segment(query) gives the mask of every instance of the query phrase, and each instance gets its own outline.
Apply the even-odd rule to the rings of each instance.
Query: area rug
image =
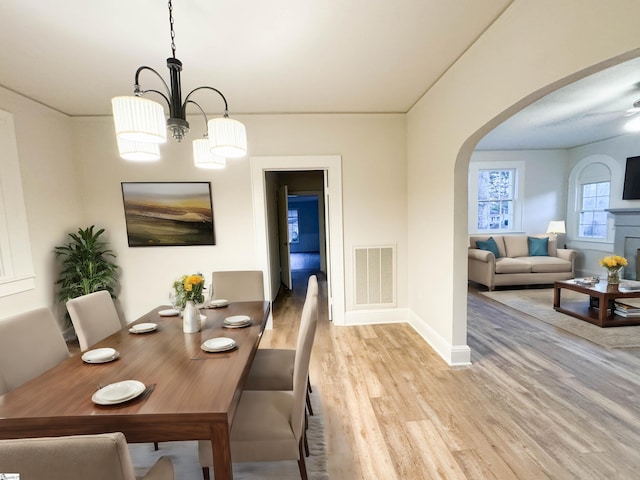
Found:
[[[528,315],[597,344],[607,348],[629,348],[640,347],[640,326],[611,327],[603,328],[553,310],[553,289],[543,289],[505,290],[479,293]],[[564,289],[561,294],[562,302],[581,301],[589,301],[586,295]]]
[[[141,478],[156,461],[163,455],[172,459],[176,480],[202,480],[203,476],[198,457],[198,445],[194,440],[185,442],[159,442],[159,451],[154,451],[153,444],[130,444],[129,448],[137,479]],[[322,411],[317,387],[313,385],[313,392],[311,398],[314,415],[309,416],[307,435],[309,444],[310,454],[305,460],[309,480],[328,480],[326,448],[324,432]],[[242,463],[233,465],[234,480],[299,480],[300,476],[297,461]],[[214,478],[212,468],[210,477]]]

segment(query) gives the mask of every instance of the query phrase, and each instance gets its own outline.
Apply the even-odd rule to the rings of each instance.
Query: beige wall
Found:
[[[35,289],[25,292],[0,298],[0,308],[3,316],[17,313],[36,307],[56,307],[53,284],[57,278],[58,270],[53,252],[54,246],[66,241],[66,233],[74,228],[82,217],[82,204],[78,201],[71,138],[70,121],[67,117],[4,89],[0,88],[0,109],[10,112],[14,119],[17,145],[35,276]]]
[[[535,2],[516,0],[486,32],[426,94],[408,114],[408,178],[409,306],[413,314],[412,322],[449,363],[466,363],[470,358],[466,344],[467,208],[467,180],[468,162],[471,151],[481,136],[516,111],[552,90],[605,67],[595,65],[620,55],[627,55],[609,64],[634,56],[630,51],[640,47],[634,19],[640,14],[640,3],[620,0],[608,2],[577,0],[540,0]]]
[[[111,118],[75,118],[73,122],[73,135],[79,167],[77,178],[85,214],[83,220],[107,228],[118,256],[117,261],[122,268],[120,301],[127,320],[131,321],[154,306],[166,301],[173,279],[181,274],[200,271],[208,277],[213,269],[250,269],[256,267],[256,251],[249,158],[229,160],[224,171],[206,171],[193,168],[190,141],[180,145],[172,141],[162,147],[162,158],[158,163],[140,164],[123,161],[117,155]],[[398,247],[398,286],[400,306],[406,307],[407,298],[406,221],[405,115],[275,115],[238,117],[247,127],[250,152],[252,156],[338,154],[342,156],[346,303],[349,311],[352,303],[351,249],[356,245],[396,243]],[[120,185],[121,181],[210,181],[212,185],[217,246],[205,247],[171,247],[129,248],[127,244]],[[197,132],[198,118],[194,118],[193,133]]]

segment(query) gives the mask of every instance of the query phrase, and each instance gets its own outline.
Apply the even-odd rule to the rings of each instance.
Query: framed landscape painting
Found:
[[[121,182],[128,241],[129,247],[160,246],[215,245],[214,223],[210,182],[205,182]]]

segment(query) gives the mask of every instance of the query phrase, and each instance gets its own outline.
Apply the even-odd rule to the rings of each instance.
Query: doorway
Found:
[[[341,157],[336,155],[310,156],[251,157],[251,165],[256,241],[256,253],[257,267],[265,273],[265,292],[269,300],[273,300],[280,284],[280,274],[279,255],[273,240],[275,233],[273,224],[269,224],[271,218],[276,218],[276,204],[269,200],[277,189],[272,176],[268,176],[268,172],[289,172],[320,171],[323,175],[325,238],[321,243],[325,245],[326,255],[325,261],[326,271],[327,306],[329,317],[336,325],[345,325],[344,256],[344,241],[343,237]]]

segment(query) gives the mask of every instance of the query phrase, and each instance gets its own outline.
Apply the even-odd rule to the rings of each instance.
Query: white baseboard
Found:
[[[470,348],[466,345],[452,345],[438,334],[434,329],[409,309],[405,308],[398,308],[394,309],[364,310],[354,310],[345,312],[345,326],[378,324],[399,323],[409,323],[416,331],[443,359],[449,366],[466,366],[471,365],[470,358]]]
[[[407,323],[409,319],[409,310],[405,308],[392,308],[390,309],[364,310],[354,310],[345,312],[345,326],[397,323]]]
[[[449,366],[466,366],[471,365],[470,357],[471,349],[466,345],[452,345],[440,335],[429,325],[417,315],[410,310],[410,316],[409,323],[416,331],[443,359]]]

